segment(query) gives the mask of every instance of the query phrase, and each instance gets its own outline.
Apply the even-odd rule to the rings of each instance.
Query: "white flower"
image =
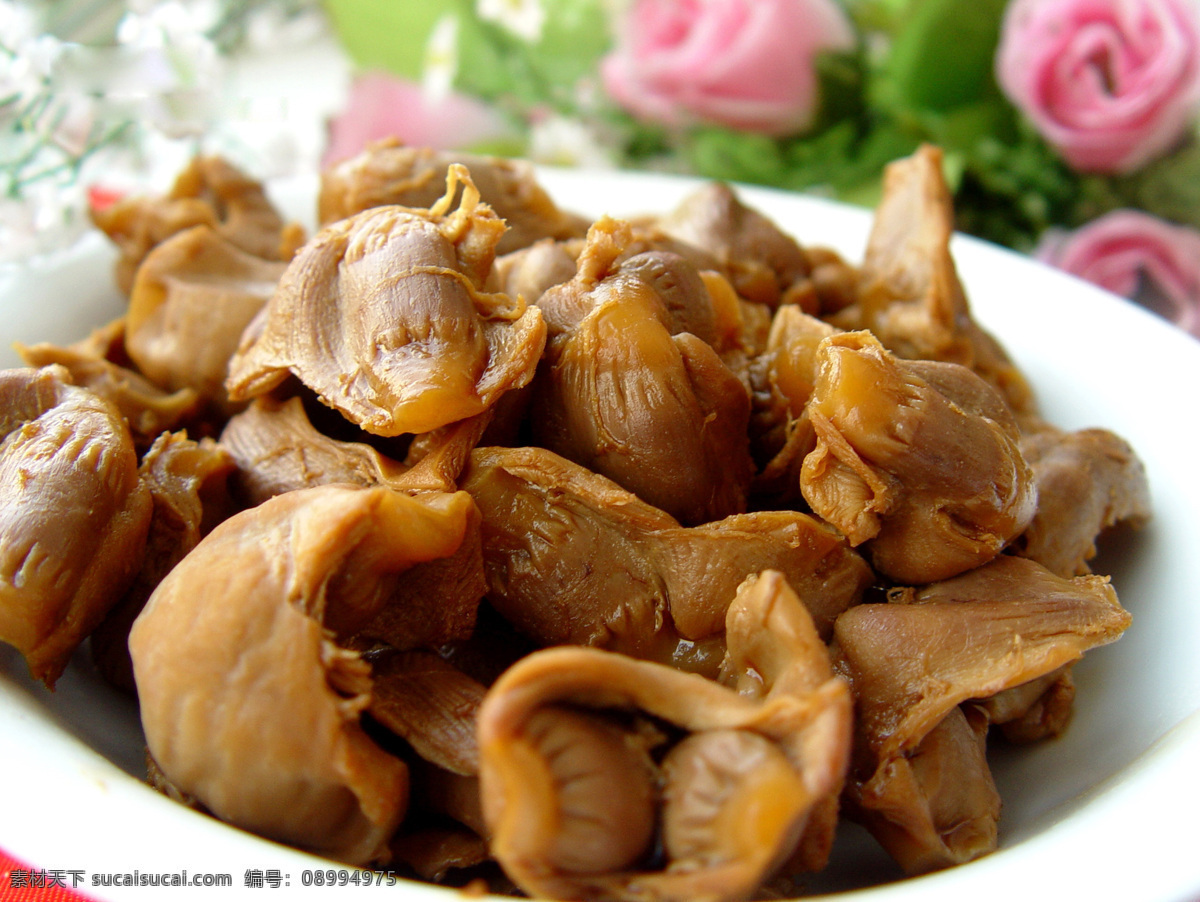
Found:
[[[543,164],[584,168],[612,168],[614,164],[611,154],[583,121],[556,115],[551,115],[533,123],[530,132],[530,156],[533,161]]]
[[[546,11],[541,0],[477,0],[476,13],[483,20],[495,22],[516,35],[532,43],[540,41],[546,18]]]
[[[37,13],[29,3],[17,3],[10,0],[2,0],[0,6],[0,43],[11,50],[25,41],[33,38],[41,31],[41,25]]]
[[[92,98],[82,94],[72,93],[56,96],[38,118],[38,128],[56,146],[71,157],[82,156],[88,148],[96,121],[95,103]]]
[[[270,53],[284,47],[295,48],[315,42],[326,33],[328,22],[318,9],[305,9],[293,14],[280,5],[268,4],[253,9],[247,24],[246,41],[248,49],[253,52]]]
[[[427,41],[422,76],[422,85],[425,92],[431,99],[437,100],[448,96],[457,73],[459,20],[454,14],[445,14],[436,22]]]

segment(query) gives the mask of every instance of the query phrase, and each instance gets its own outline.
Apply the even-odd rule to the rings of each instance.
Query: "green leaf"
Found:
[[[1200,142],[1193,138],[1189,143],[1172,154],[1149,164],[1134,174],[1112,178],[1106,187],[1110,206],[1138,207],[1152,214],[1175,222],[1200,228]],[[1094,182],[1089,184],[1088,202],[1096,204],[1101,193]],[[1094,209],[1085,211],[1091,216],[1098,215]]]
[[[894,37],[881,80],[882,99],[899,109],[941,111],[976,102],[997,93],[993,72],[993,61],[1006,0],[919,0],[914,3]]]
[[[956,225],[962,230],[994,242],[1029,251],[1044,230],[1050,226],[1072,224],[1080,190],[1081,179],[1036,135],[1026,129],[1019,129],[1015,140],[983,139],[961,155],[962,175],[955,196]]]
[[[849,52],[828,52],[819,54],[814,61],[819,85],[819,104],[811,130],[814,134],[845,120],[855,120],[865,127],[868,114],[867,99],[868,69],[865,53],[861,49]]]
[[[787,168],[778,141],[764,135],[715,127],[699,127],[692,132],[684,149],[688,168],[697,175],[713,179],[773,185],[782,184]]]
[[[563,0],[546,6],[547,16],[541,38],[533,43],[506,30],[502,24],[482,20],[472,14],[467,0],[458,0],[465,8],[460,20],[458,88],[520,110],[548,106],[564,113],[573,112],[577,105],[576,91],[579,81],[594,74],[601,56],[612,43],[601,0]]]
[[[383,69],[399,76],[415,80],[419,79],[424,65],[426,43],[435,23],[447,11],[445,4],[426,2],[381,2],[377,0],[324,0],[326,10],[342,45],[352,62],[361,69]]]
[[[612,35],[603,4],[598,0],[556,0],[546,4],[548,15],[541,41],[536,46],[536,55],[545,77],[556,84],[572,86],[580,79],[594,74],[600,59],[612,45]]]

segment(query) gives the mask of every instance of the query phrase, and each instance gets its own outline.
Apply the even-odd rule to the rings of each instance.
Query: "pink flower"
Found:
[[[1192,119],[1200,92],[1200,23],[1193,0],[1014,0],[1006,11],[996,61],[997,79],[1012,102],[1023,111],[1070,165],[1081,171],[1128,173],[1170,150],[1182,137]]]
[[[616,47],[600,64],[604,85],[611,96],[638,117],[671,125],[686,125],[698,120],[771,135],[796,133],[808,127],[817,108],[819,88],[814,62],[820,51],[850,49],[856,39],[849,20],[835,0],[635,0],[620,24]]]
[[[380,73],[367,73],[354,80],[344,110],[330,122],[328,143],[322,163],[328,165],[358,154],[370,141],[394,136],[409,145],[439,149],[463,149],[487,140],[506,136],[512,133],[509,125],[497,111],[472,98],[452,92],[443,97],[432,98],[418,84]]]
[[[1140,211],[1125,209],[1111,212],[1073,232],[1049,234],[1034,252],[1039,259],[1115,293],[1141,302],[1192,334],[1200,338],[1200,230],[1175,225]]]

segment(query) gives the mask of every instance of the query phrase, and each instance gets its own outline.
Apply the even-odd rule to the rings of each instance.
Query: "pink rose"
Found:
[[[1172,149],[1190,124],[1200,92],[1200,23],[1192,0],[1014,0],[1006,11],[996,61],[997,80],[1009,98],[1030,120],[1071,166],[1081,171],[1128,173]]]
[[[814,63],[818,52],[850,49],[856,40],[852,26],[835,0],[635,0],[619,26],[616,47],[601,63],[603,82],[610,95],[638,117],[671,125],[685,125],[698,120],[771,135],[786,135],[809,127],[817,107],[819,87]]]
[[[370,142],[381,138],[394,137],[409,145],[439,149],[463,149],[487,140],[511,134],[510,126],[497,111],[470,97],[452,92],[445,97],[431,98],[418,84],[381,73],[367,73],[355,79],[351,87],[345,109],[330,122],[328,144],[322,162],[326,165],[354,156]]]
[[[1137,210],[1117,210],[1101,217],[1073,232],[1048,234],[1034,253],[1038,258],[1117,294],[1139,301],[1190,333],[1200,338],[1200,230],[1176,225]]]

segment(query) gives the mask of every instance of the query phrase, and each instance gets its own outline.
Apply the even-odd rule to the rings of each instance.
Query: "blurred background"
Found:
[[[677,172],[808,192],[870,207],[878,199],[882,166],[927,141],[942,146],[959,229],[1042,259],[1130,298],[1200,336],[1200,12],[1191,0],[656,0],[31,0],[0,0],[0,265],[61,250],[90,227],[88,210],[135,191],[163,191],[192,154],[220,153],[255,177],[268,180],[306,174],[358,152],[371,140],[394,135],[406,143],[524,157],[549,165]]]

